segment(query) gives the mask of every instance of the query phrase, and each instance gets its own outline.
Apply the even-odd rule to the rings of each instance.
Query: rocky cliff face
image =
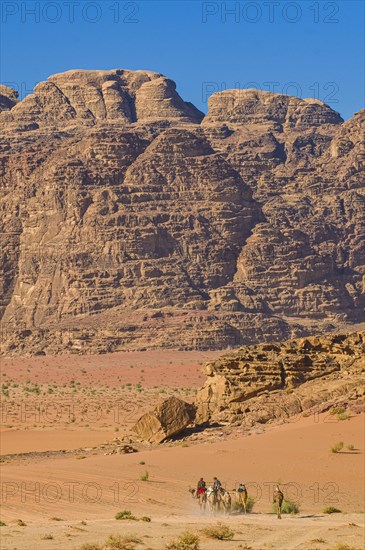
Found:
[[[251,90],[222,92],[211,97],[207,117],[179,96],[172,81],[159,74],[146,71],[72,71],[51,77],[36,87],[34,93],[19,103],[11,89],[0,88],[0,157],[2,214],[0,224],[0,309],[3,353],[78,353],[161,347],[218,349],[265,340],[276,341],[362,321],[364,262],[363,128],[365,115],[362,111],[346,122],[323,102]]]
[[[357,407],[363,408],[365,393],[363,382],[365,367],[365,332],[357,332],[346,336],[340,335],[303,338],[279,343],[262,344],[244,347],[230,354],[224,355],[215,361],[207,363],[204,370],[207,376],[207,381],[198,393],[196,402],[198,411],[197,422],[222,421],[240,425],[252,425],[282,418],[286,418],[311,410],[315,413],[319,413],[338,403],[356,402]]]

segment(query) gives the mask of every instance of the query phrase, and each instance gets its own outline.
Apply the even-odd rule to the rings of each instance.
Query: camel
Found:
[[[219,501],[222,503],[225,513],[228,514],[231,512],[231,507],[232,503],[231,496],[229,492],[223,488],[221,488],[220,491],[219,497]]]
[[[213,487],[209,486],[207,490],[206,495],[209,508],[211,512],[215,512],[219,510],[220,506],[220,499],[218,494],[214,491],[213,492]]]
[[[247,505],[248,495],[246,487],[244,484],[241,484],[240,486],[241,490],[237,491],[238,498],[238,502],[242,510],[244,510],[244,513],[247,514]]]
[[[199,495],[197,495],[197,490],[194,488],[190,488],[189,491],[192,495],[193,498],[198,500],[198,502],[200,509],[204,511],[206,510],[207,500],[207,492],[205,492]]]
[[[284,497],[284,496],[278,485],[276,485],[274,492],[273,501],[276,505],[277,517],[279,519],[281,519],[281,508]]]

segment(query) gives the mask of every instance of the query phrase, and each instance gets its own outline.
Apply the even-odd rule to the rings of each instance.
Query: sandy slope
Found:
[[[363,542],[363,529],[349,524],[363,525],[364,497],[364,417],[359,415],[348,421],[329,422],[330,417],[306,418],[294,423],[273,428],[268,432],[210,444],[206,443],[188,446],[165,446],[131,455],[91,456],[81,461],[74,457],[38,459],[7,463],[2,466],[2,518],[8,525],[2,528],[2,549],[57,548],[74,548],[85,541],[104,540],[108,534],[126,531],[148,536],[143,547],[162,550],[165,541],[191,523],[193,531],[199,529],[202,522],[217,521],[209,516],[200,519],[196,504],[187,492],[188,487],[202,474],[209,480],[217,474],[230,490],[241,479],[248,483],[250,493],[256,498],[255,513],[247,517],[235,516],[225,520],[236,529],[235,543],[205,541],[201,548],[237,548],[244,543],[254,548],[301,549],[328,548],[336,541],[352,543],[361,549]],[[278,523],[270,514],[272,484],[279,479],[287,496],[300,501],[301,517],[289,517]],[[140,516],[147,515],[152,518],[151,524],[136,522],[118,522],[113,519],[116,511],[127,509]],[[330,444],[341,440],[354,445],[357,451],[334,454],[329,453]],[[320,515],[323,508],[331,504],[346,513],[329,517]],[[11,522],[21,517],[29,526],[20,528]],[[147,469],[151,478],[148,482],[139,481],[140,476]],[[45,533],[53,533],[54,541],[40,539]],[[63,522],[49,521],[54,516],[62,518]],[[309,542],[316,539],[324,539],[326,543]],[[87,522],[86,526],[79,525],[82,520]]]

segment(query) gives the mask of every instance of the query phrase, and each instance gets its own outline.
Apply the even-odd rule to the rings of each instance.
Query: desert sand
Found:
[[[74,550],[86,543],[102,543],[111,534],[133,534],[143,541],[136,548],[162,550],[167,542],[186,530],[199,534],[202,550],[250,548],[257,549],[297,550],[330,549],[341,543],[359,549],[364,547],[364,415],[356,415],[343,422],[328,414],[303,418],[280,425],[264,425],[243,433],[239,428],[227,432],[221,427],[212,428],[200,435],[157,446],[138,446],[138,453],[106,455],[100,444],[129,434],[132,420],[157,401],[173,393],[189,400],[201,383],[200,363],[213,355],[183,352],[179,364],[169,365],[170,356],[163,352],[162,360],[142,352],[143,362],[139,363],[137,355],[129,354],[124,363],[113,356],[16,359],[2,360],[2,380],[7,379],[9,396],[3,396],[6,419],[2,434],[2,505],[1,550],[34,550]],[[245,515],[237,513],[227,516],[202,513],[188,491],[201,475],[210,482],[215,474],[231,492],[243,480],[255,502],[252,513]],[[116,398],[125,403],[138,403],[129,419],[130,410],[116,422],[113,407],[94,423],[85,421],[79,414],[91,400],[95,409],[106,401],[114,404]],[[299,513],[278,519],[271,513],[272,490],[279,481],[286,497],[299,503]],[[40,401],[49,405],[75,401],[75,418],[69,419],[65,413],[47,422],[38,408]],[[220,520],[235,532],[232,541],[217,541],[206,537],[200,530],[206,525],[214,525]],[[129,509],[137,519],[147,515],[152,522],[114,519],[116,512]],[[330,446],[339,441],[344,441],[344,450],[335,454],[330,452]],[[162,383],[156,383],[153,374],[161,369],[166,368]],[[342,513],[327,515],[322,512],[328,506],[337,507]],[[110,359],[112,363],[104,377],[102,370]],[[23,401],[26,412],[22,420],[20,411]],[[37,391],[24,391],[24,387],[33,388],[36,383]],[[32,382],[26,380],[30,366]],[[148,481],[140,479],[148,471]],[[114,367],[115,383],[110,373]],[[20,518],[26,525],[18,525]]]

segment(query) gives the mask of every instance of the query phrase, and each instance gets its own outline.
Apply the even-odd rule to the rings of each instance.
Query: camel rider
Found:
[[[197,487],[197,497],[198,497],[206,492],[206,483],[203,478],[202,476],[198,482]]]
[[[219,491],[220,491],[222,487],[221,483],[216,476],[215,478],[214,476],[213,485],[213,490],[217,495]]]
[[[238,488],[237,491],[237,492],[241,493],[245,491],[246,489],[245,485],[242,483],[240,483]]]

